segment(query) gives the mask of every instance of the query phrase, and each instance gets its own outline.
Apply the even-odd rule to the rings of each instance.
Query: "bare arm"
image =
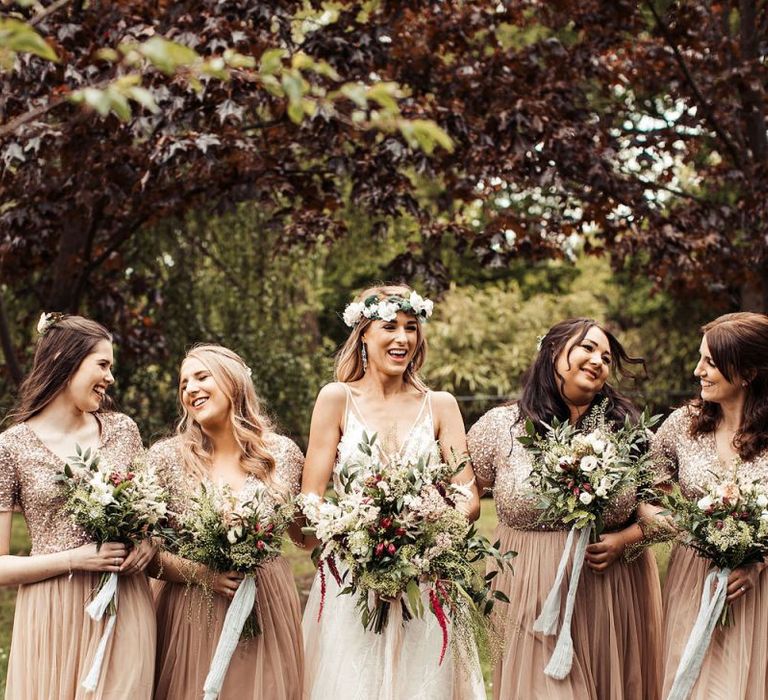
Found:
[[[346,402],[346,393],[341,383],[333,383],[326,386],[319,392],[312,415],[308,447],[302,475],[301,493],[306,494],[324,495],[333,470],[338,444],[341,438],[342,424]],[[311,536],[303,535],[300,545],[313,548],[319,542]]]
[[[452,478],[453,483],[465,485],[471,491],[471,496],[461,509],[470,520],[477,520],[480,513],[480,502],[474,472],[468,457],[467,443],[463,420],[456,399],[448,392],[433,392],[432,397],[432,406],[438,440],[440,444],[443,459],[449,462],[456,458],[466,458],[463,469]]]
[[[12,515],[11,511],[0,512],[0,586],[13,586],[38,582],[75,571],[93,571],[118,573],[128,553],[124,545],[117,543],[105,543],[97,551],[96,544],[88,544],[72,549],[54,553],[31,556],[10,555],[10,544]]]

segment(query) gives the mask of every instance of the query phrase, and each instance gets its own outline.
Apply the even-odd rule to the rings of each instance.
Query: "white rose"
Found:
[[[579,496],[579,499],[583,505],[587,505],[591,503],[594,499],[593,495],[583,490]]]
[[[388,321],[390,322],[395,320],[399,308],[397,304],[385,300],[378,303],[378,317],[383,321]]]
[[[595,432],[589,434],[586,438],[587,442],[596,454],[602,454],[606,446],[606,442],[599,437]]]
[[[416,315],[422,315],[426,318],[431,317],[433,308],[433,302],[420,296],[416,291],[410,293],[409,302],[413,310]]]
[[[227,539],[230,544],[236,544],[243,534],[243,530],[241,526],[236,526],[227,531]]]
[[[758,506],[759,507],[765,509],[768,504],[768,498],[765,494],[761,494],[757,497],[756,502]]]
[[[378,310],[378,304],[373,304],[369,306],[363,305],[362,313],[366,318],[370,318],[376,314]]]
[[[698,506],[700,510],[705,511],[711,507],[714,503],[714,500],[708,495],[702,498],[697,502],[697,506]]]
[[[353,328],[362,318],[365,307],[364,303],[360,302],[353,302],[348,305],[345,310],[343,315],[343,319],[346,325]]]
[[[42,335],[45,331],[47,327],[49,322],[50,314],[45,312],[44,311],[41,315],[36,328],[38,333]]]
[[[589,456],[583,457],[580,461],[580,467],[583,472],[588,473],[592,472],[597,468],[599,464],[599,460],[594,456]]]

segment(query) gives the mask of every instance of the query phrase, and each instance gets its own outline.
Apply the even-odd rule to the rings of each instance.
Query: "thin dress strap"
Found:
[[[343,388],[344,386],[346,396],[344,414],[342,429],[342,435],[346,433],[347,429],[348,418],[349,410],[350,398],[352,398],[351,391],[349,387],[346,383],[342,383]]]

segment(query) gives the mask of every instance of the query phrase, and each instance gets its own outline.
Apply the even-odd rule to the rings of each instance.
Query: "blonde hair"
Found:
[[[200,344],[190,349],[184,359],[197,359],[209,370],[215,382],[230,402],[229,418],[235,439],[241,451],[240,464],[246,472],[269,484],[274,484],[275,461],[266,446],[265,437],[272,429],[271,422],[263,412],[246,364],[235,352],[217,344]],[[188,412],[182,400],[181,384],[178,391],[182,414],[176,433],[181,439],[181,452],[185,468],[199,480],[208,476],[212,455],[212,444],[200,426]]]
[[[362,359],[362,337],[373,321],[364,317],[352,330],[347,339],[338,352],[335,360],[334,373],[336,381],[347,383],[361,379],[365,375]],[[413,357],[404,374],[404,381],[422,392],[427,391],[428,387],[420,377],[418,373],[426,360],[427,344],[421,321],[417,325],[417,346]],[[377,296],[380,300],[392,296],[397,296],[407,298],[413,290],[407,284],[385,284],[368,288],[355,297],[354,302],[361,302],[372,296]]]

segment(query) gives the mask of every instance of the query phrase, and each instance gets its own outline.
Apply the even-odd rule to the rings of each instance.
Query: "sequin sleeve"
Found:
[[[505,429],[505,425],[508,421],[507,412],[504,408],[494,408],[482,416],[472,427],[467,436],[468,449],[475,474],[482,481],[492,484],[496,481],[497,456],[500,432]]]
[[[11,454],[5,446],[0,441],[0,511],[12,511],[19,501],[19,484],[15,465]]]
[[[686,408],[681,408],[674,411],[661,425],[652,440],[650,452],[651,458],[651,467],[654,473],[654,480],[657,485],[677,478],[678,470],[678,445],[681,437],[688,434],[690,419]]]
[[[288,484],[292,495],[296,495],[300,492],[301,486],[301,480],[304,462],[304,456],[300,449],[291,439],[284,436],[276,436],[276,442],[273,454],[275,461],[275,467],[277,475],[286,483]]]

